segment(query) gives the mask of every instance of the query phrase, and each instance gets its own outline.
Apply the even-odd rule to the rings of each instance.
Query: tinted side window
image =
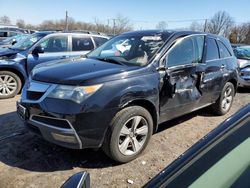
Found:
[[[166,61],[168,65],[168,67],[191,64],[196,59],[195,56],[195,48],[193,39],[189,37],[190,38],[182,38],[177,40],[173,46],[168,52],[166,57]]]
[[[95,42],[97,47],[100,46],[105,43],[108,39],[106,38],[97,37],[93,37],[93,38]]]
[[[94,49],[94,45],[90,37],[89,37],[73,36],[72,39],[72,51],[89,51]]]
[[[222,42],[218,41],[217,42],[219,47],[220,57],[220,58],[224,58],[232,56],[231,55],[228,50]]]
[[[0,37],[7,37],[7,32],[0,32]]]
[[[44,48],[44,52],[64,52],[68,51],[68,36],[55,36],[51,37],[47,39],[40,44],[40,46]]]
[[[212,60],[219,59],[219,54],[218,47],[215,40],[210,38],[207,38],[207,55],[206,60]]]
[[[18,35],[20,33],[13,32],[9,32],[9,37]]]

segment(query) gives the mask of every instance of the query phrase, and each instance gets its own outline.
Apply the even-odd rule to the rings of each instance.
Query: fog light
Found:
[[[77,143],[77,141],[75,137],[75,136],[64,135],[55,133],[51,133],[53,138],[58,141],[60,141],[70,143]]]

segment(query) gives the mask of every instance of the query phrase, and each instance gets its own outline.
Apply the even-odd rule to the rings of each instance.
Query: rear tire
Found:
[[[146,147],[151,137],[153,130],[153,121],[151,116],[149,112],[145,109],[139,106],[133,106],[120,110],[115,116],[111,122],[111,125],[108,131],[102,147],[104,152],[112,159],[120,163],[125,163],[130,161],[138,157]]]
[[[11,98],[15,96],[20,92],[22,85],[21,79],[14,73],[9,71],[0,71],[0,99],[4,99]]]
[[[223,89],[219,98],[215,103],[211,106],[214,112],[218,115],[223,115],[227,113],[230,109],[232,105],[235,93],[235,89],[233,84],[231,82],[227,82],[223,88]]]

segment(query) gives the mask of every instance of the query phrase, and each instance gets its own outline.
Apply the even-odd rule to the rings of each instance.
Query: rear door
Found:
[[[164,59],[167,69],[166,74],[162,81],[163,83],[160,94],[160,110],[161,122],[165,121],[189,112],[195,109],[198,103],[200,105],[206,103],[206,94],[207,90],[202,84],[202,76],[201,76],[205,69],[205,65],[203,63],[203,55],[204,41],[205,37],[202,35],[194,35],[192,36],[185,37],[176,40],[172,46],[168,51],[164,57]]]
[[[223,74],[225,66],[225,63],[223,59],[220,59],[219,51],[216,39],[209,37],[207,37],[206,42],[206,69],[204,75],[204,82],[207,87],[209,93],[210,93],[208,97],[209,97],[210,102],[213,102],[218,99],[219,96],[221,92],[222,88],[224,84],[223,78]]]
[[[69,40],[68,35],[52,35],[47,38],[36,45],[36,46],[40,45],[43,49],[44,47],[44,53],[34,54],[30,53],[27,58],[28,72],[30,72],[34,67],[35,66],[41,63],[50,61],[55,60],[65,59],[70,57],[69,45]]]
[[[72,35],[71,40],[71,51],[70,55],[71,57],[75,57],[79,56],[84,55],[91,51],[95,48],[93,40],[90,36],[86,35]]]

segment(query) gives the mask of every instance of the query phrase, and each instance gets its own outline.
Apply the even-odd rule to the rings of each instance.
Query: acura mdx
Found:
[[[238,65],[229,42],[225,38],[210,34],[194,32],[148,30],[144,31],[135,31],[122,34],[113,38],[84,57],[69,60],[49,62],[37,67],[33,70],[23,89],[21,99],[17,104],[17,112],[31,130],[40,135],[46,140],[65,147],[77,149],[102,147],[105,153],[113,159],[122,163],[135,159],[147,146],[152,134],[156,132],[159,124],[172,119],[210,105],[216,114],[222,115],[228,112],[231,106],[236,92],[238,79]]]

